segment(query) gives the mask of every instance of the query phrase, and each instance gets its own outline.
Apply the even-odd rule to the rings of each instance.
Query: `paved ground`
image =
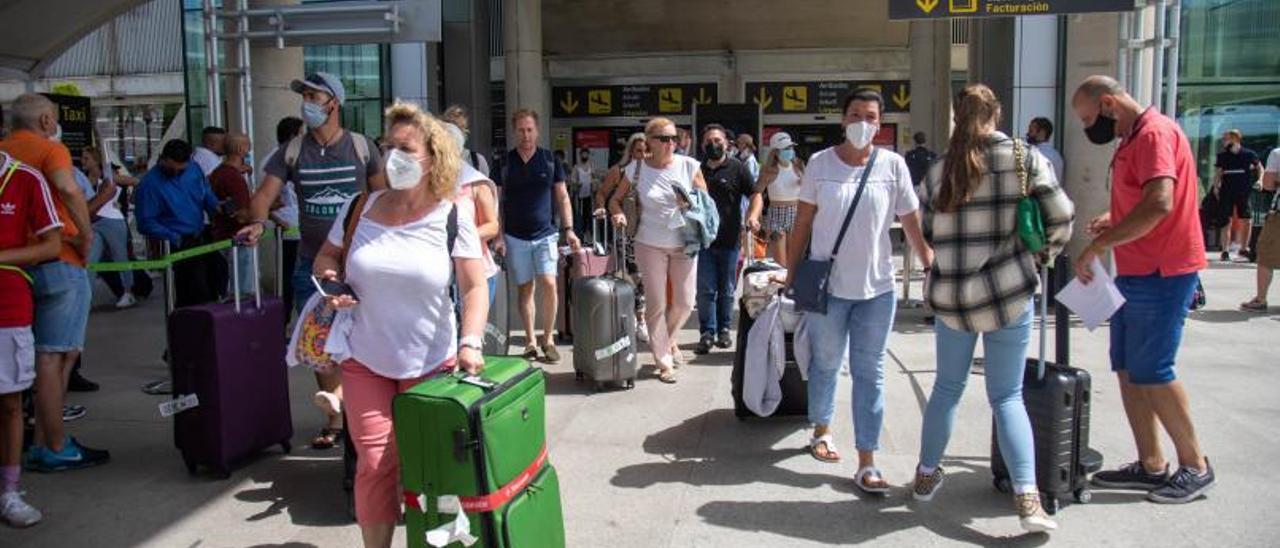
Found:
[[[971,545],[1274,546],[1279,533],[1269,488],[1278,482],[1280,400],[1269,376],[1279,364],[1269,343],[1280,334],[1280,308],[1263,315],[1241,313],[1234,307],[1252,293],[1253,269],[1244,265],[1218,265],[1204,275],[1210,304],[1189,321],[1179,372],[1188,384],[1203,443],[1218,470],[1220,485],[1207,500],[1180,507],[1156,507],[1132,492],[1096,492],[1093,504],[1070,506],[1060,513],[1061,530],[1052,537],[1020,535],[1008,497],[992,490],[989,468],[990,415],[979,379],[975,378],[962,404],[949,454],[947,486],[931,504],[912,504],[901,487],[885,499],[865,500],[851,487],[852,464],[823,465],[802,453],[807,426],[800,420],[735,420],[729,396],[729,355],[724,350],[683,368],[679,385],[667,386],[645,376],[634,391],[594,395],[573,380],[570,359],[548,369],[551,458],[560,471],[570,546],[806,546],[871,543],[895,546]],[[157,414],[158,397],[142,395],[136,387],[165,372],[158,358],[162,343],[159,303],[132,310],[95,312],[90,327],[87,374],[104,385],[102,393],[72,395],[72,400],[89,406],[89,416],[71,425],[71,432],[90,444],[111,449],[115,460],[103,468],[52,475],[25,475],[29,499],[46,512],[45,523],[26,531],[0,531],[4,546],[356,547],[359,531],[344,516],[339,454],[304,448],[320,419],[307,402],[314,385],[305,371],[291,372],[297,449],[287,456],[273,450],[224,481],[189,477],[172,443],[172,424]],[[888,407],[880,462],[894,484],[906,485],[915,462],[922,408],[933,381],[932,338],[917,309],[900,311],[886,366]],[[1114,382],[1107,372],[1106,330],[1090,333],[1077,326],[1072,333],[1074,363],[1095,373],[1092,443],[1112,463],[1134,456]],[[848,384],[841,388],[837,432],[843,448],[852,449]]]

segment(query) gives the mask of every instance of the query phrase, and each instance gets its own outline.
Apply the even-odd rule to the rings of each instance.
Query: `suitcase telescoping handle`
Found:
[[[613,274],[619,278],[625,277],[626,269],[626,229],[615,229],[613,241],[612,250],[615,268]]]
[[[1051,290],[1048,284],[1050,265],[1038,265],[1040,273],[1040,282],[1041,294],[1038,305],[1039,307],[1039,329],[1040,333],[1039,342],[1039,352],[1037,362],[1037,380],[1043,380],[1045,375],[1045,361],[1047,345],[1047,309],[1048,299],[1051,298]],[[1060,325],[1056,329],[1061,329],[1064,327]]]
[[[237,314],[241,313],[240,289],[241,283],[239,276],[239,248],[246,247],[234,240],[231,250],[232,262],[233,295],[235,310]],[[257,246],[247,246],[251,251],[251,255],[255,304],[255,308],[261,308],[261,284],[259,278],[259,259]]]

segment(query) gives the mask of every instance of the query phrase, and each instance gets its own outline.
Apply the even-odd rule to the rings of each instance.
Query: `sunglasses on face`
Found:
[[[649,135],[648,138],[667,144],[677,143],[678,139],[678,135]]]

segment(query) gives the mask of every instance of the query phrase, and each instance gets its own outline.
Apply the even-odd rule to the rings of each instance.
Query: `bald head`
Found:
[[[46,136],[51,136],[56,132],[57,118],[57,109],[55,104],[45,96],[34,93],[26,93],[15,99],[11,107],[12,123],[13,130],[23,129],[30,130]]]
[[[225,152],[227,156],[234,156],[242,158],[248,155],[250,148],[250,143],[247,135],[240,133],[230,133],[226,135],[225,148]]]
[[[1102,96],[1120,96],[1128,94],[1123,86],[1115,79],[1104,75],[1095,75],[1087,78],[1080,84],[1075,93],[1075,100],[1086,99],[1097,102]]]

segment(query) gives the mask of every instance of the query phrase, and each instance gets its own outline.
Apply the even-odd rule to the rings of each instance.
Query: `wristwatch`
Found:
[[[473,336],[465,336],[460,339],[459,345],[459,349],[464,348],[471,348],[481,352],[483,351],[483,339],[479,336],[471,335]]]

